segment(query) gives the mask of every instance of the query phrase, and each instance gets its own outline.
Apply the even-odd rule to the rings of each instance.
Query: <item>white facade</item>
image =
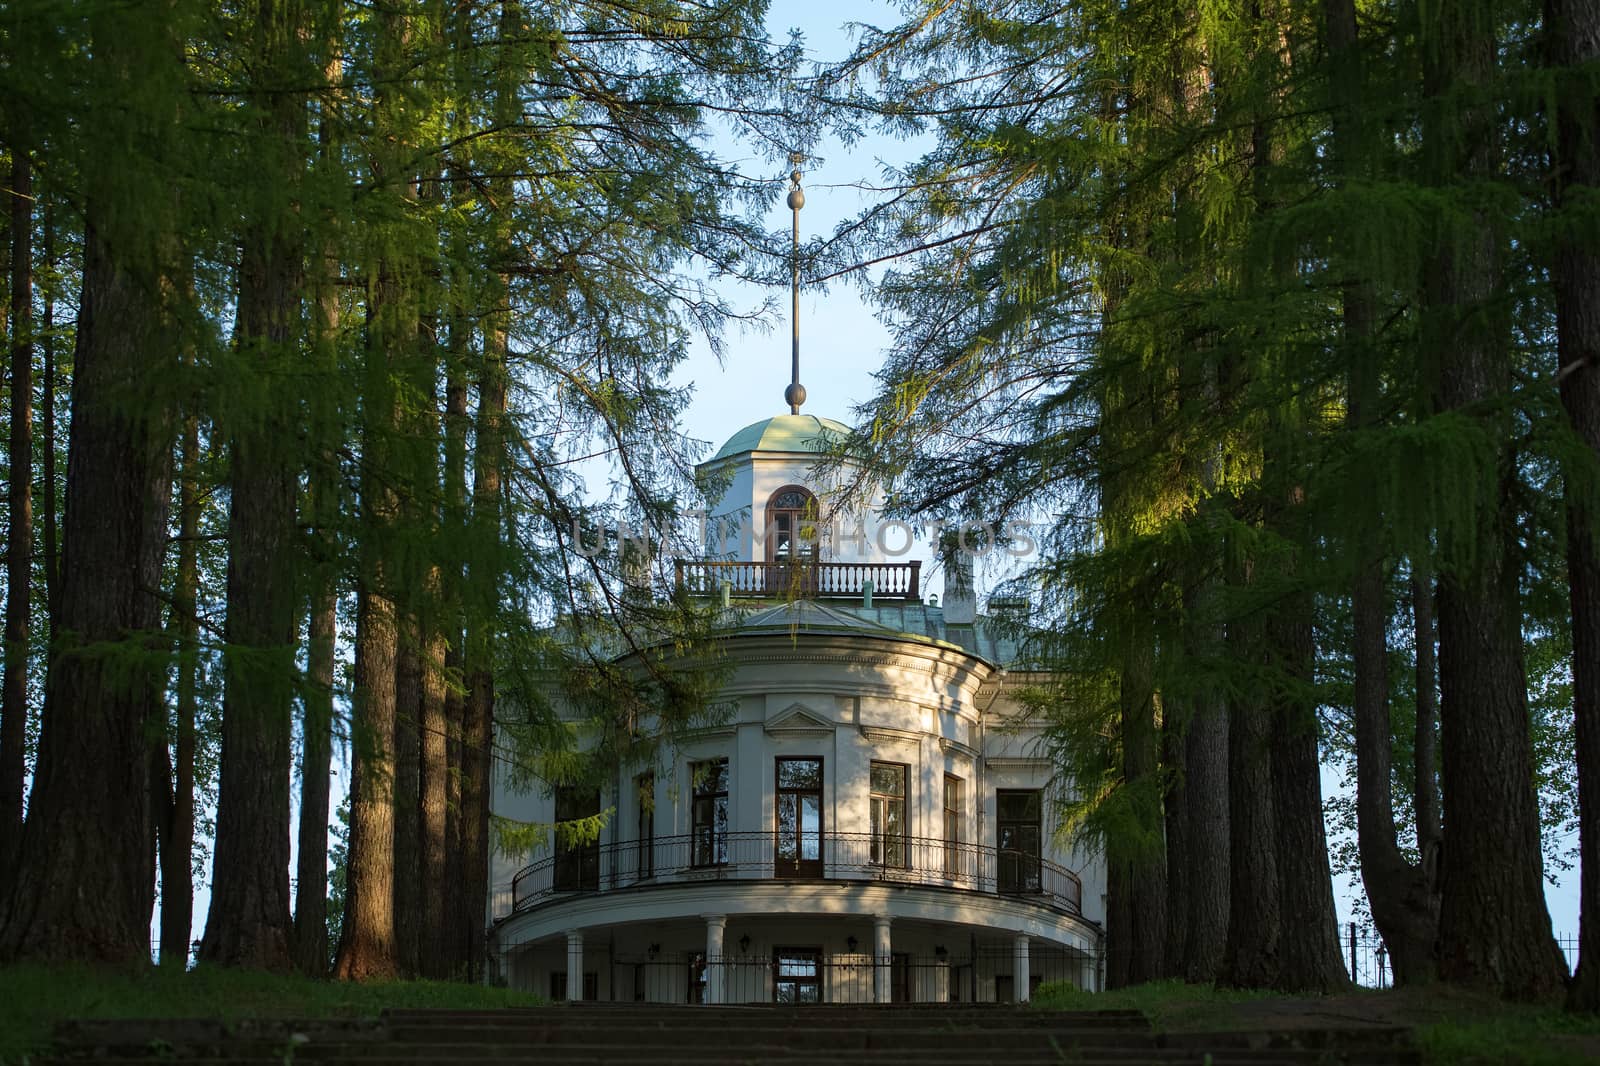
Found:
[[[721,695],[729,720],[681,745],[654,767],[619,775],[596,795],[564,800],[613,812],[597,846],[493,859],[490,948],[504,982],[550,996],[667,1002],[985,1000],[1025,998],[1040,978],[1097,987],[1105,876],[1099,863],[1057,849],[1048,799],[1052,769],[1034,755],[1030,735],[1008,723],[1016,707],[1008,696],[1026,677],[1006,670],[1007,647],[977,625],[958,625],[906,593],[903,569],[868,539],[864,546],[823,543],[804,565],[815,568],[800,599],[767,598],[760,583],[793,563],[768,541],[746,539],[699,573],[717,587],[722,572],[735,579],[726,650],[734,668]],[[820,480],[787,423],[757,442],[777,440],[782,452],[756,448],[712,461],[733,465],[719,514],[754,511],[759,529],[774,492],[799,485],[824,498],[846,473]],[[557,821],[557,796],[514,792],[498,783],[494,813],[529,823]],[[863,576],[889,597],[860,595]]]

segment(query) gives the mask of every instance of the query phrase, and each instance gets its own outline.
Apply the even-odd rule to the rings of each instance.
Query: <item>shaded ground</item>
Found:
[[[1070,990],[1046,989],[1038,1005],[1077,1009],[1092,1003],[1141,1009],[1159,1030],[1179,1032],[1234,1030],[1268,1030],[1286,1032],[1311,1029],[1404,1027],[1413,1031],[1428,1063],[1514,1063],[1529,1064],[1600,1063],[1600,1017],[1567,1015],[1558,1004],[1507,1004],[1490,996],[1445,986],[1419,990],[1365,990],[1325,997],[1300,997],[1244,991],[1197,988],[1172,981],[1095,996]]]

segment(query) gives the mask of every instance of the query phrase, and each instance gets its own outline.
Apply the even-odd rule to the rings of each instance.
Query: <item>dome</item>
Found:
[[[835,420],[807,414],[783,414],[762,420],[745,427],[734,434],[708,462],[714,462],[747,452],[757,451],[819,454],[838,444],[851,432],[849,427]]]

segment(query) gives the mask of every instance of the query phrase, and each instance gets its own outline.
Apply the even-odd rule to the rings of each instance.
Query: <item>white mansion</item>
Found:
[[[1007,723],[1018,711],[1012,695],[1029,677],[1010,642],[977,613],[969,569],[950,556],[944,605],[922,601],[919,563],[898,559],[906,534],[858,513],[867,536],[810,536],[849,469],[817,462],[840,423],[789,413],[741,429],[700,471],[727,485],[710,526],[739,529],[721,553],[677,564],[677,581],[726,599],[729,721],[697,734],[664,764],[584,796],[567,789],[519,794],[497,781],[492,807],[499,816],[546,823],[614,810],[598,843],[492,861],[489,940],[499,980],[555,998],[671,1003],[1024,1000],[1042,978],[1098,988],[1105,890],[1103,865],[1057,847],[1047,795],[1053,770],[1035,751],[1030,733]]]

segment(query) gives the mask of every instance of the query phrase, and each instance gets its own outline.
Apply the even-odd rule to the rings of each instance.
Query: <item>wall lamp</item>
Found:
[[[748,954],[751,942],[751,937],[747,934],[741,936],[738,942],[742,954]]]

